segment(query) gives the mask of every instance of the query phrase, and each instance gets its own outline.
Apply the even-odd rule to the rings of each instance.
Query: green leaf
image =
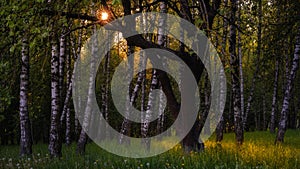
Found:
[[[13,45],[12,47],[11,45],[10,51],[11,53],[14,52],[15,48],[15,45]]]
[[[203,24],[203,20],[199,18],[195,20],[195,25],[197,26],[201,26]]]
[[[117,5],[121,4],[121,1],[119,0],[113,0],[112,3],[112,5]]]
[[[9,36],[14,36],[15,34],[15,32],[14,31],[10,31],[9,34]]]

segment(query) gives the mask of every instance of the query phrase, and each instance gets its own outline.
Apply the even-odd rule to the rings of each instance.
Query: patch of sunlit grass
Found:
[[[300,151],[299,144],[300,142],[299,131],[289,131],[286,137],[286,143],[279,145],[275,145],[274,142],[275,135],[268,132],[250,132],[245,134],[245,141],[242,146],[237,146],[234,142],[234,134],[229,134],[225,136],[227,136],[221,144],[219,144],[213,141],[208,141],[206,144],[208,150],[211,151],[217,150],[218,152],[227,153],[235,156],[236,161],[240,161],[243,165],[257,167],[259,166],[265,168],[297,168],[300,164],[299,162],[300,158]]]
[[[4,146],[0,147],[0,168],[49,168],[53,169],[58,168],[98,168],[143,169],[158,168],[163,169],[214,168],[287,168],[299,168],[300,164],[300,131],[294,131],[288,131],[283,144],[279,145],[274,145],[274,141],[275,135],[268,132],[253,132],[245,133],[245,141],[243,145],[239,147],[235,144],[233,133],[225,134],[224,139],[221,143],[216,143],[213,137],[205,143],[205,150],[202,152],[192,152],[188,154],[184,153],[180,145],[177,145],[172,149],[167,152],[157,156],[149,158],[137,159],[121,157],[107,152],[94,144],[88,144],[86,148],[86,155],[82,156],[76,155],[76,143],[68,147],[63,146],[63,157],[60,159],[50,159],[48,154],[47,145],[43,144],[33,145],[33,155],[21,158],[18,155],[19,146]],[[160,146],[169,146],[171,143],[166,140]]]

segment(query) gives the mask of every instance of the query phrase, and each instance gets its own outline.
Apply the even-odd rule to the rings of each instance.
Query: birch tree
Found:
[[[165,46],[166,46],[166,38],[165,33],[166,33],[164,29],[166,25],[166,18],[162,17],[159,18],[158,32],[158,36],[157,41],[158,45]],[[157,132],[160,133],[163,131],[164,121],[164,119],[165,117],[163,108],[162,103],[165,103],[166,101],[164,98],[162,91],[159,96],[159,103],[158,114],[161,114],[158,119],[157,126]],[[162,13],[166,13],[167,11],[167,7],[166,3],[162,1],[159,6],[160,8],[160,12]],[[161,91],[162,87],[161,89],[161,84],[159,81],[158,84]]]
[[[78,34],[77,47],[76,49],[75,44],[75,43],[73,39],[70,40],[72,47],[72,52],[74,56],[74,57],[76,61],[79,57],[80,59],[80,53],[81,49],[82,41],[83,30],[81,29]],[[80,135],[81,127],[79,123],[78,117],[76,115],[75,117],[74,125],[75,135],[75,140],[78,140]],[[78,104],[77,106],[80,111],[82,107],[82,99],[80,95],[76,98],[78,100],[76,101]],[[80,64],[74,64],[74,68],[76,66],[80,66]],[[81,78],[79,74],[78,76],[79,82]],[[77,69],[81,70],[81,68],[79,68]],[[75,84],[74,84],[75,86],[77,85]],[[81,86],[77,87],[80,88],[80,87]],[[81,25],[83,24],[82,22]]]
[[[71,63],[71,58],[70,54],[67,54],[66,61],[67,78],[66,87],[67,90],[62,114],[64,114],[64,110],[65,111],[66,117],[66,126],[65,139],[66,145],[70,145],[71,143],[71,124],[70,105],[72,85],[73,77],[72,78]],[[77,59],[78,58],[75,58],[75,62]]]
[[[222,49],[221,50],[224,57],[222,60],[223,60],[223,65],[224,63],[224,62],[226,50],[227,43],[228,23],[227,19],[225,17],[226,17],[226,13],[225,12],[225,16],[223,19],[223,27],[222,42],[222,46],[221,44]],[[219,124],[217,125],[216,132],[216,141],[219,142],[223,140],[224,123],[224,118],[222,114]],[[224,0],[224,7],[226,7],[228,5],[228,1],[226,0]],[[220,72],[221,75],[224,72]],[[220,71],[222,71],[221,69]]]
[[[229,42],[230,46],[229,47],[230,56],[231,74],[232,90],[233,98],[234,120],[235,133],[236,137],[236,141],[238,145],[242,144],[244,139],[243,132],[242,120],[241,109],[241,102],[240,87],[239,66],[239,59],[236,54],[236,26],[234,25],[236,22],[236,18],[237,4],[237,0],[232,0],[231,3],[231,10],[230,23],[231,21],[230,30],[230,37]]]
[[[158,76],[157,71],[156,69],[153,69],[152,74],[150,89],[148,101],[145,114],[145,117],[143,117],[142,127],[141,128],[141,132],[144,144],[149,151],[150,147],[150,139],[146,137],[148,137],[148,132],[150,123],[149,119],[150,119],[153,113],[151,109],[151,108],[155,106],[154,104],[157,104],[156,100],[155,102],[156,97],[154,93],[153,94],[153,90],[158,89],[160,88]],[[158,26],[158,37],[157,41],[158,45],[163,46],[165,42],[165,38],[164,34],[165,34],[164,29],[166,22],[165,18],[162,16],[160,16]],[[165,2],[160,2],[160,6],[159,4],[161,14],[162,13],[166,13],[166,6]],[[162,111],[162,103],[158,103],[158,111]],[[160,93],[160,99],[162,99],[162,95]],[[157,122],[161,125],[161,120]],[[162,100],[161,100],[159,101],[164,101]]]
[[[282,109],[280,115],[279,125],[278,126],[278,130],[276,138],[275,143],[280,143],[284,142],[284,137],[287,127],[287,122],[288,112],[291,96],[292,89],[294,84],[294,81],[296,77],[296,73],[298,69],[299,65],[300,45],[300,27],[298,27],[298,32],[296,37],[296,41],[294,53],[291,70],[290,71],[285,88],[284,99],[283,98]]]
[[[102,99],[102,109],[104,116],[105,120],[107,121],[106,126],[106,138],[110,138],[110,133],[108,132],[109,118],[109,112],[108,108],[109,104],[109,95],[108,97],[109,91],[109,85],[110,79],[109,81],[110,73],[110,59],[111,55],[110,52],[108,52],[105,57],[104,72],[105,80],[102,92],[102,96],[105,96]],[[109,45],[108,47],[108,51],[110,49]]]
[[[247,121],[248,115],[251,109],[251,105],[253,98],[256,82],[257,77],[260,70],[260,66],[261,50],[261,46],[262,40],[261,42],[262,30],[262,0],[259,0],[258,3],[258,23],[257,30],[258,28],[257,37],[257,47],[256,51],[257,55],[255,71],[252,78],[251,86],[247,102],[247,105],[245,113],[243,117],[243,129],[245,129]]]
[[[88,85],[89,85],[88,90],[87,100],[85,105],[84,114],[82,125],[82,127],[77,145],[76,153],[81,154],[81,155],[85,153],[85,149],[87,141],[87,134],[86,134],[89,127],[90,119],[92,111],[93,100],[92,96],[95,90],[95,81],[94,83],[95,75],[95,71],[96,67],[95,58],[94,58],[97,51],[97,45],[98,43],[97,38],[93,38],[94,42],[92,44],[92,54],[89,61],[89,71],[90,73]],[[94,27],[94,32],[96,31],[96,27]]]
[[[270,122],[270,131],[271,133],[275,133],[275,115],[277,108],[277,102],[278,88],[278,84],[279,68],[279,59],[276,57],[274,76],[273,90],[272,103],[271,117]]]
[[[29,77],[29,43],[27,38],[25,34],[22,40],[21,62],[20,85],[20,103],[19,107],[20,115],[20,156],[28,155],[32,154],[32,141],[30,125],[30,121],[28,109],[28,97]]]
[[[157,70],[155,69],[153,69],[152,74],[150,89],[150,91],[147,106],[145,114],[145,118],[143,119],[141,131],[142,136],[143,140],[143,143],[149,151],[150,147],[150,140],[148,137],[148,132],[150,123],[149,119],[151,119],[153,113],[151,107],[154,106],[156,97],[154,93],[152,92],[156,89],[159,89],[158,80]]]
[[[60,96],[59,89],[59,60],[58,47],[57,40],[55,34],[57,33],[53,32],[52,31],[51,39],[52,37],[51,46],[52,44],[51,65],[51,112],[50,133],[50,139],[48,148],[50,153],[51,158],[52,157],[61,157],[61,141],[60,130],[61,130],[59,121],[60,117],[60,113],[59,104],[60,106],[59,99],[60,101],[59,94]]]
[[[66,40],[65,33],[66,28],[62,28],[62,30],[59,40],[60,47],[59,48],[59,88],[60,96],[59,94],[60,99],[60,103],[64,103],[62,102],[63,98],[63,92],[64,76],[65,63],[66,47]]]
[[[67,78],[66,87],[66,95],[63,104],[62,113],[60,119],[61,125],[62,127],[64,123],[63,122],[65,118],[65,124],[66,128],[65,131],[65,139],[66,145],[70,145],[71,143],[71,125],[70,108],[70,104],[72,92],[72,88],[74,76],[73,75],[73,71],[71,71],[71,58],[70,54],[66,54],[66,65],[67,75],[66,80]],[[75,51],[74,54],[73,52],[75,61],[74,66],[74,70],[76,67],[77,55]]]
[[[241,110],[242,120],[244,117],[244,113],[245,115],[244,110],[244,84],[243,69],[242,50],[241,33],[242,32],[238,31],[238,51],[239,65],[240,81],[240,91],[241,97],[240,95],[241,99]],[[241,7],[240,3],[243,1],[239,0],[238,2],[239,2],[238,14],[238,18],[240,21],[241,17]],[[239,29],[241,25],[240,22],[239,20],[238,22],[238,25]],[[244,127],[243,128],[244,130]]]

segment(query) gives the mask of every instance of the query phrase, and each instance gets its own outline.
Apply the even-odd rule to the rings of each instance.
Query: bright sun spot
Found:
[[[106,12],[102,12],[101,15],[101,20],[107,20],[108,18],[108,13]]]

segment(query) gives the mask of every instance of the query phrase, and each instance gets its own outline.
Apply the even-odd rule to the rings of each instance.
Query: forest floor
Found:
[[[85,156],[79,156],[75,154],[76,146],[75,144],[68,147],[63,146],[63,157],[60,159],[49,159],[47,144],[38,144],[33,146],[33,156],[20,158],[18,157],[19,146],[0,146],[0,168],[47,168],[51,169],[60,168],[80,169],[87,168],[122,169],[126,168],[135,169],[148,169],[146,168],[161,169],[167,168],[174,169],[189,168],[193,169],[208,168],[262,168],[295,169],[300,168],[300,130],[288,130],[285,137],[285,143],[278,145],[274,145],[275,135],[265,131],[249,132],[245,133],[245,142],[241,147],[237,148],[235,144],[233,133],[224,134],[224,139],[221,144],[217,144],[214,140],[214,135],[210,140],[205,143],[206,148],[204,152],[199,153],[183,154],[179,146],[163,154],[154,157],[141,159],[134,159],[117,156],[106,152],[93,143],[87,145]]]

